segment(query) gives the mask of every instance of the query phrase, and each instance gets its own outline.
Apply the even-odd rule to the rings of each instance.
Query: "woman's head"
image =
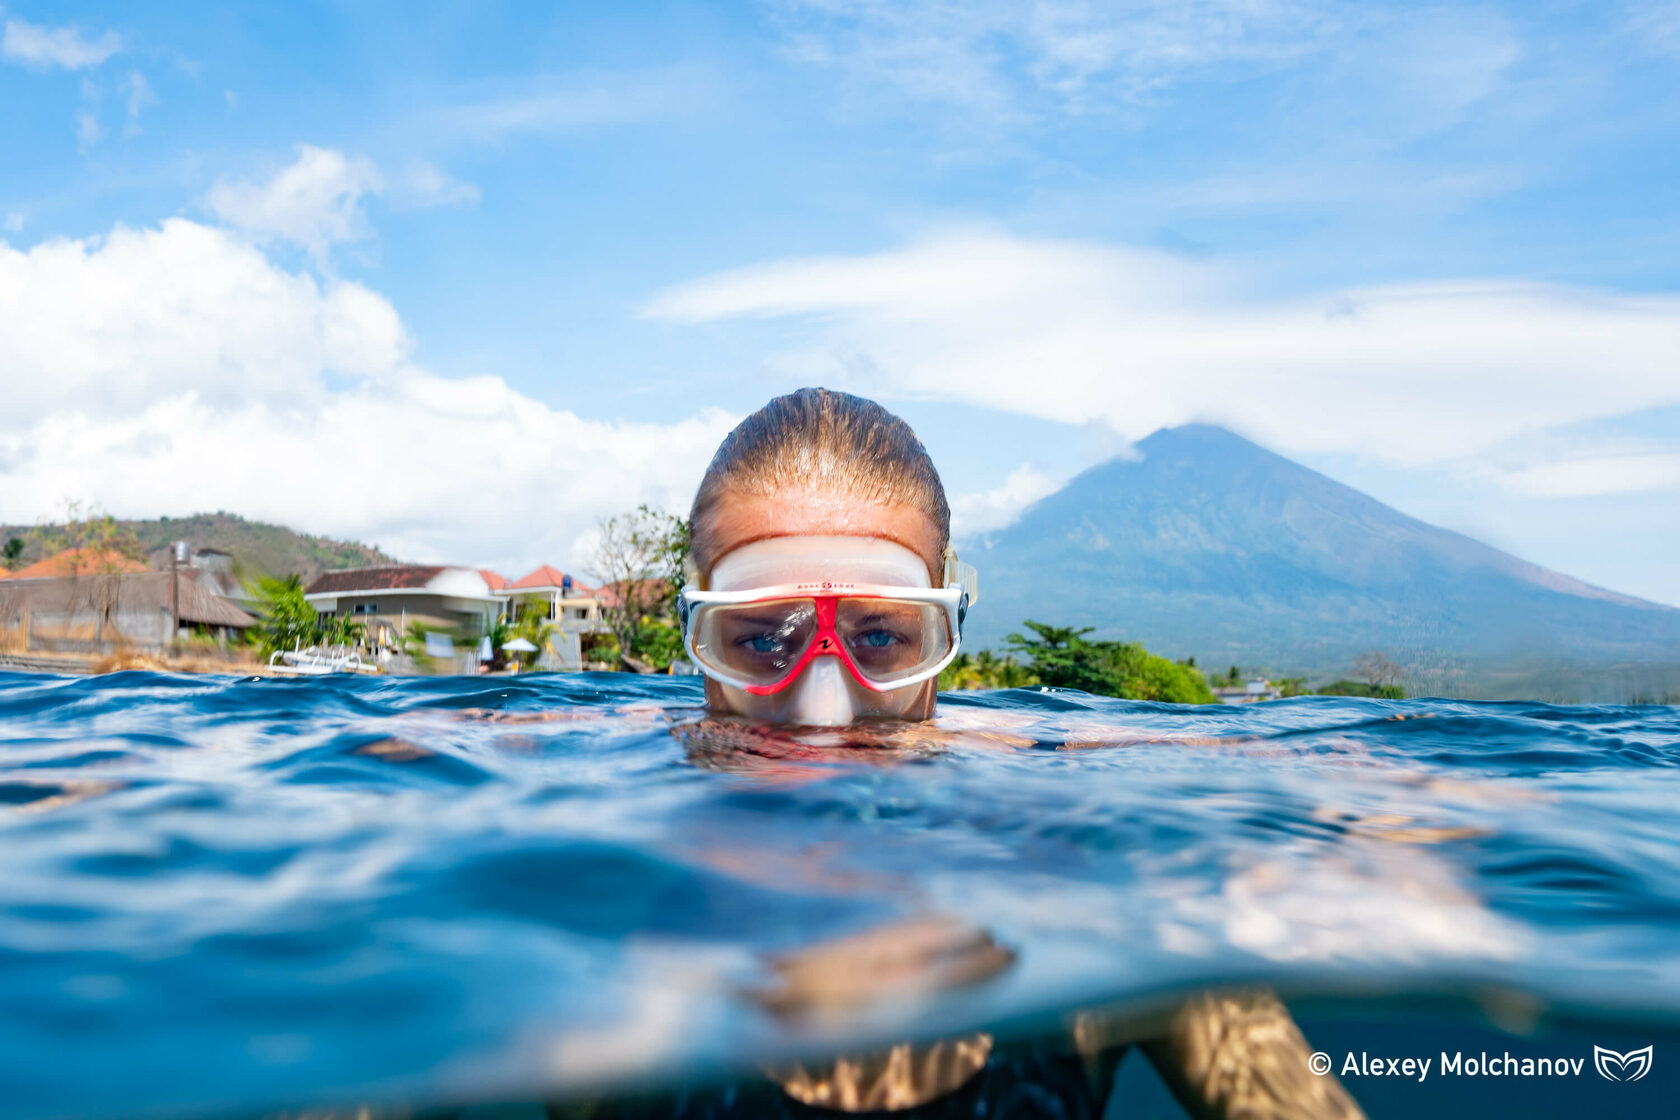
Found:
[[[924,447],[905,422],[871,401],[841,392],[808,388],[777,398],[744,420],[725,438],[701,482],[690,516],[691,548],[698,589],[724,591],[828,579],[939,589],[949,541],[949,509],[942,484]],[[870,691],[843,672],[836,657],[816,657],[791,686],[773,695],[757,695],[709,679],[708,699],[714,707],[782,722],[841,723],[869,715],[922,718],[932,714],[935,682],[884,692]]]

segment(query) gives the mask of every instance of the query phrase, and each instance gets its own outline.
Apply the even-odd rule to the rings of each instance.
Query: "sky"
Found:
[[[408,560],[491,565],[514,576],[543,561],[585,572],[597,520],[645,502],[682,512],[720,437],[773,394],[814,383],[874,396],[914,425],[945,477],[960,534],[994,530],[1072,476],[1166,425],[1217,422],[1408,512],[1612,589],[1680,606],[1680,600],[1680,0],[1444,5],[1255,0],[1083,3],[1072,0],[781,0],[704,4],[59,4],[5,0],[0,9],[0,522],[34,523],[78,500],[127,518],[222,510],[379,545]]]

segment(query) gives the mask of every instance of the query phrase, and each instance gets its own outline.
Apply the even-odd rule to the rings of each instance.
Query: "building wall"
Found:
[[[478,611],[464,612],[453,608],[463,605],[460,601],[422,592],[401,595],[358,595],[348,593],[337,596],[333,609],[325,609],[326,604],[317,604],[317,610],[324,615],[349,618],[366,623],[371,633],[379,623],[388,623],[397,629],[417,623],[434,630],[464,630],[471,634],[482,633],[484,615]]]

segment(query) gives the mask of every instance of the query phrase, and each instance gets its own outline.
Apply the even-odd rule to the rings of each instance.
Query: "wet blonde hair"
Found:
[[[935,583],[949,540],[949,508],[942,482],[924,447],[907,423],[872,400],[821,388],[805,388],[774,399],[737,425],[719,446],[698,488],[689,519],[691,556],[697,571],[708,574],[717,558],[711,538],[711,518],[718,504],[728,494],[767,496],[804,488],[820,488],[864,505],[910,507],[925,513],[936,525],[940,555],[933,558]]]

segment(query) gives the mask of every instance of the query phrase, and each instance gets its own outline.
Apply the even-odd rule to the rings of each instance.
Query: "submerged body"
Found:
[[[635,1087],[696,1098],[729,1077],[741,1092],[794,1100],[760,1071],[821,1053],[875,1054],[899,1041],[993,1034],[1000,1063],[1026,1045],[1067,1056],[1076,1012],[1118,1004],[1140,1017],[1171,992],[1264,982],[1298,1011],[1306,1040],[1335,1056],[1434,1057],[1430,1078],[1342,1078],[1374,1116],[1673,1114],[1680,991],[1680,849],[1671,824],[1680,765],[1680,710],[1318,698],[1195,710],[1061,693],[946,694],[929,724],[805,732],[706,717],[698,681],[612,674],[436,679],[241,680],[132,673],[79,679],[0,673],[0,816],[8,862],[0,889],[0,1118],[275,1112],[370,1102],[422,1111],[472,1100],[615,1098]],[[942,982],[986,973],[983,947],[933,958],[937,982],[913,988],[900,967],[884,989],[902,1000],[892,1015],[790,1017],[776,1010],[777,961],[934,912],[1014,954],[982,984]],[[1441,1076],[1441,1052],[1584,1059],[1579,1078]],[[1594,1072],[1594,1043],[1626,1054],[1655,1042],[1656,1063],[1638,1083],[1614,1084]],[[1297,1010],[1308,996],[1343,1003],[1336,1030]],[[1134,1045],[1116,1093],[1136,1092]],[[1560,1034],[1563,1012],[1592,1021]]]

